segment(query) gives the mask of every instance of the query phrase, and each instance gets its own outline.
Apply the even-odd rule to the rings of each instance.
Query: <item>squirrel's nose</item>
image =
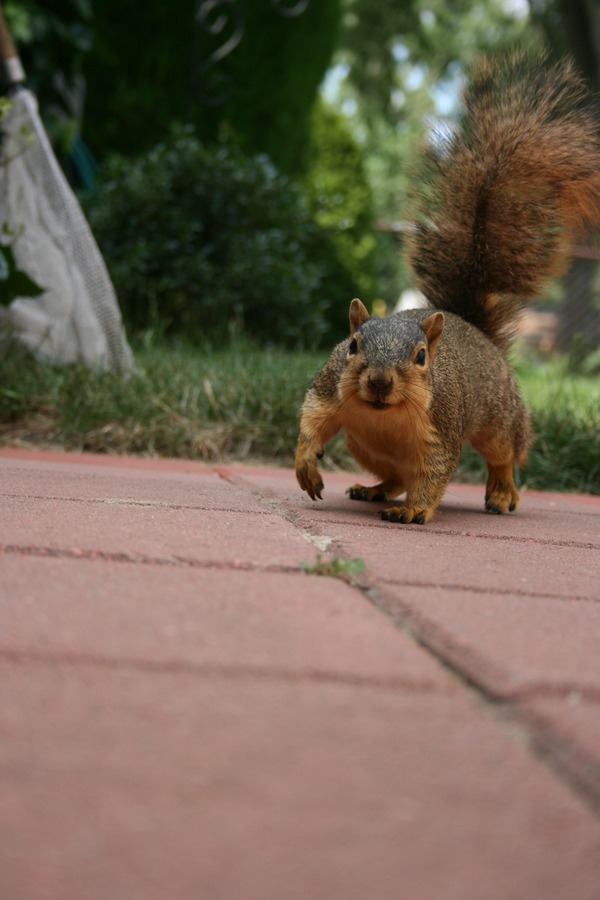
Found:
[[[380,375],[375,377],[368,376],[368,386],[370,391],[380,400],[381,400],[388,396],[392,389],[393,383],[393,378],[387,378],[384,376]]]

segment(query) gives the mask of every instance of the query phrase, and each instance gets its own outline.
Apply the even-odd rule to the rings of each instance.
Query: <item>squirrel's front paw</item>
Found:
[[[392,507],[382,510],[380,515],[383,520],[408,524],[424,524],[430,520],[435,510],[434,508],[425,509],[416,507],[407,504],[397,507]]]
[[[296,462],[296,476],[299,484],[302,490],[306,491],[313,500],[322,499],[321,493],[324,486],[323,482],[317,467],[316,458],[312,457],[297,457]]]

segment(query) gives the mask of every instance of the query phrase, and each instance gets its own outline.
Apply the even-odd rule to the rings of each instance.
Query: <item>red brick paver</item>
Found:
[[[483,515],[483,488],[452,485],[435,520],[425,527],[393,525],[377,519],[377,505],[353,503],[343,495],[350,476],[327,474],[323,503],[314,504],[300,493],[292,472],[254,467],[2,450],[0,459],[0,885],[9,900],[305,900],[599,900],[600,876],[600,498],[527,493],[516,516]],[[362,557],[367,567],[352,583],[302,572],[325,548],[331,557]]]

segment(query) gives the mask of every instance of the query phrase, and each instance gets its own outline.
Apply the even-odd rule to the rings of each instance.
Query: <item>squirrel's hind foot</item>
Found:
[[[418,508],[405,504],[398,507],[392,507],[382,510],[380,514],[381,518],[386,521],[395,522],[406,524],[424,524],[430,520],[435,510]]]
[[[487,512],[499,514],[516,510],[519,502],[519,495],[512,476],[512,465],[505,466],[488,466],[489,472],[485,497],[485,508]]]
[[[518,499],[507,502],[503,500],[500,502],[494,502],[494,499],[485,499],[485,511],[494,514],[502,514],[506,512],[511,512],[515,511],[518,505]]]

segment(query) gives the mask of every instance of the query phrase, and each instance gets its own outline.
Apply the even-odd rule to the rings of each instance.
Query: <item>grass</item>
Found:
[[[543,366],[518,367],[517,371],[523,391],[531,410],[536,440],[524,473],[529,486],[558,490],[600,493],[600,380],[597,375],[570,375],[565,360],[559,359]]]
[[[261,457],[288,462],[296,436],[298,408],[306,387],[323,358],[275,350],[266,352],[241,343],[224,350],[166,345],[139,347],[136,353],[136,372],[126,376],[90,371],[78,366],[66,367],[43,365],[13,346],[5,348],[0,364],[0,442],[61,446],[69,449],[211,459],[235,456],[239,458]]]
[[[213,460],[222,458],[263,459],[291,465],[297,433],[298,410],[308,384],[326,355],[259,350],[241,342],[222,350],[181,345],[140,346],[136,353],[137,371],[129,376],[90,372],[80,367],[58,367],[41,364],[13,346],[4,347],[0,362],[0,443],[6,445],[51,446],[111,453],[132,453]],[[536,440],[527,465],[521,473],[521,482],[536,488],[600,493],[600,384],[597,378],[571,375],[562,359],[541,364],[519,361],[515,367],[533,417]],[[466,447],[457,477],[484,481],[485,466],[475,452]],[[328,445],[325,464],[331,467],[352,465],[341,438]]]
[[[301,563],[301,567],[307,574],[312,575],[332,577],[351,583],[355,575],[362,573],[365,569],[365,562],[360,558],[355,558],[347,559],[340,557],[328,557],[324,554],[318,553],[315,560],[312,564]]]

